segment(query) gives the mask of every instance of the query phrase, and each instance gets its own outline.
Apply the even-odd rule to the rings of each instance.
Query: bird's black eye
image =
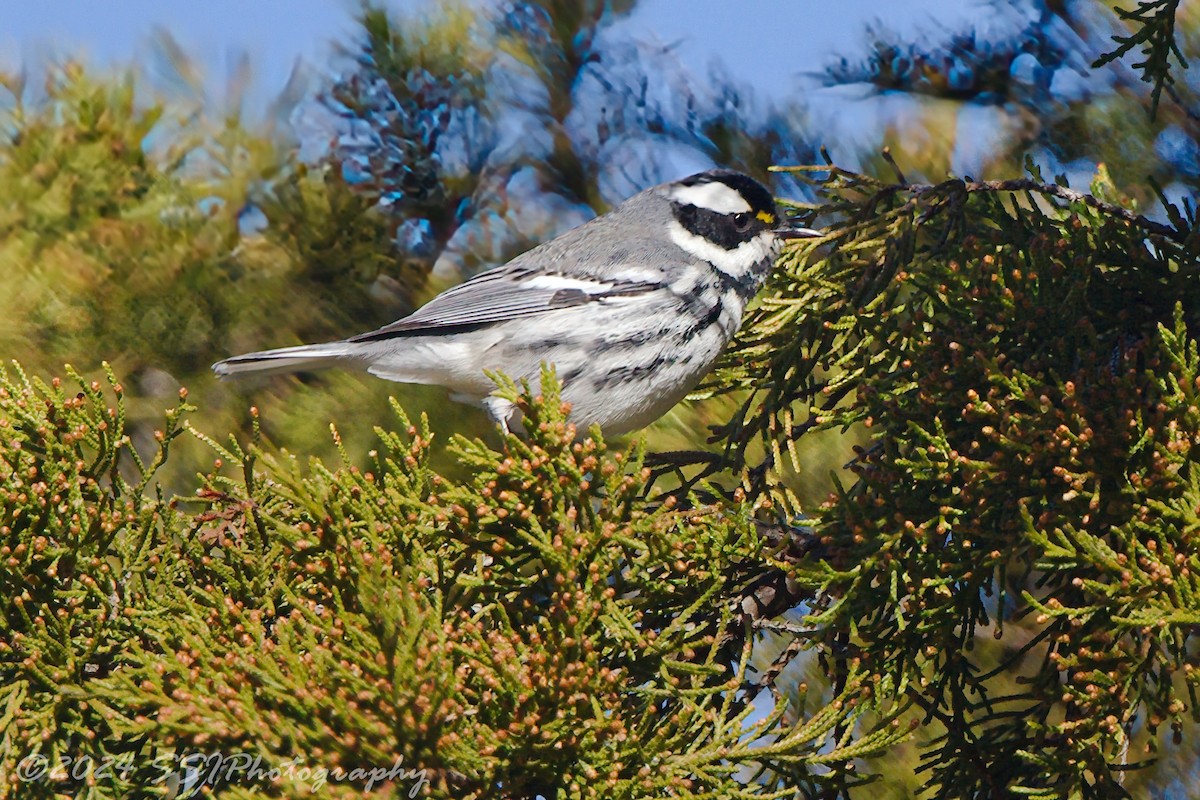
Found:
[[[738,213],[733,216],[735,229],[739,232],[747,232],[751,226],[753,218],[749,213]]]

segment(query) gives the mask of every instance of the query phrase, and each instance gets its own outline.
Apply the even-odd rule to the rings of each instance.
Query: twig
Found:
[[[734,616],[725,629],[724,638],[731,643],[741,642],[747,631],[767,627],[767,621],[779,616],[807,600],[812,600],[815,592],[796,583],[785,570],[771,567],[766,569],[748,584],[737,601]],[[784,561],[797,562],[808,557],[823,557],[822,546],[815,532],[808,528],[757,522],[757,531],[769,548],[777,551]]]
[[[952,731],[961,731],[963,735],[960,741],[963,746],[959,749],[965,755],[968,762],[987,787],[991,797],[1001,797],[1000,788],[996,783],[988,763],[978,752],[978,741],[970,736],[970,726],[962,725],[958,720],[942,711],[939,705],[923,696],[920,691],[910,685],[906,691],[906,696],[916,705],[926,712],[928,718],[938,720],[947,731],[946,737]]]
[[[777,632],[788,633],[798,637],[807,637],[813,635],[813,630],[809,627],[803,626],[796,623],[784,621],[768,619],[758,619],[753,622],[753,627],[758,630],[766,630]]]
[[[1092,195],[1055,184],[1048,184],[1029,179],[1019,179],[980,181],[951,181],[940,184],[898,184],[884,188],[881,193],[901,191],[919,195],[943,188],[958,182],[966,192],[1015,192],[1028,191],[1051,196],[1071,202],[1080,202],[1105,214],[1119,218],[1155,234],[1179,243],[1185,242],[1190,232],[1159,223],[1114,204],[1100,200]]]
[[[758,689],[765,687],[769,688],[776,702],[780,702],[782,698],[775,684],[779,676],[787,666],[800,652],[803,647],[804,639],[797,637],[790,642],[772,662],[770,666],[765,670],[756,685]]]
[[[893,169],[898,181],[902,184],[908,184],[908,181],[892,155],[889,147],[885,146],[882,151],[882,156],[885,161]]]
[[[1073,202],[1081,202],[1094,209],[1129,222],[1153,234],[1181,243],[1186,241],[1190,232],[1159,223],[1114,204],[1103,201],[1089,194],[1058,185],[1045,183],[1027,178],[983,181],[967,181],[956,179],[937,184],[911,184],[903,180],[894,184],[875,184],[875,198],[902,192],[918,195],[959,184],[966,193],[981,192],[1033,192]],[[826,166],[801,166],[773,167],[771,171],[784,172],[829,172],[826,184],[840,178],[858,184],[864,177],[830,164]],[[900,175],[889,153],[885,152],[884,157]]]

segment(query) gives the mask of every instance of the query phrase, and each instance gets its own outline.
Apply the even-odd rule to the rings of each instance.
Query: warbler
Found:
[[[747,302],[761,289],[784,239],[821,236],[818,230],[781,226],[773,195],[758,181],[732,170],[712,170],[646,189],[598,217],[434,297],[411,315],[378,329],[339,341],[269,350],[232,357],[212,365],[219,377],[352,366],[389,381],[447,386],[455,400],[479,403],[505,431],[519,420],[512,402],[498,396],[488,370],[536,383],[543,363],[554,365],[562,385],[562,399],[571,404],[570,420],[582,431],[596,423],[608,435],[636,430],[658,419],[698,384],[739,328]]]

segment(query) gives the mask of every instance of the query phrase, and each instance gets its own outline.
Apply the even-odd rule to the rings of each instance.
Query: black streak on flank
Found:
[[[597,354],[606,353],[616,349],[632,349],[663,338],[676,331],[678,326],[673,323],[671,325],[654,329],[645,329],[636,331],[630,331],[626,336],[600,339],[590,345],[591,351]]]
[[[666,354],[658,356],[652,360],[635,366],[623,366],[615,368],[596,380],[595,385],[597,389],[603,389],[646,378],[668,364],[676,360]]]
[[[698,318],[696,323],[689,327],[683,336],[683,340],[686,342],[714,325],[719,321],[723,308],[722,303],[718,303],[711,307],[703,318]]]
[[[573,368],[563,373],[560,377],[560,382],[563,387],[574,383],[584,371],[584,366],[581,365]]]
[[[699,319],[699,329],[703,330],[717,323],[723,311],[723,306],[719,301],[711,307],[703,317]]]
[[[760,271],[756,265],[755,269],[748,271],[739,277],[732,276],[714,267],[712,271],[715,273],[723,291],[735,293],[746,300],[757,293],[758,274]]]

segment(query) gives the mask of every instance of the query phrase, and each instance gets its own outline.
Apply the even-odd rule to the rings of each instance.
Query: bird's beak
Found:
[[[785,239],[818,238],[825,235],[824,231],[808,228],[779,228],[772,231],[778,238]]]

